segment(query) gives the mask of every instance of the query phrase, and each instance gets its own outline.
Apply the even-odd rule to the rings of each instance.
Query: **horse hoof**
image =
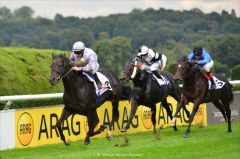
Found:
[[[171,126],[175,126],[175,122],[171,122],[170,125]]]
[[[121,132],[127,132],[127,129],[125,128],[120,129]]]
[[[113,140],[112,139],[112,135],[110,131],[108,131],[106,135],[106,137],[108,140],[109,141]]]
[[[66,146],[67,146],[71,145],[72,141],[68,139],[66,142],[64,142]]]
[[[174,128],[174,131],[178,131],[178,129],[176,128]]]
[[[155,138],[158,140],[160,140],[160,133],[158,132],[155,133]]]
[[[111,141],[112,140],[112,136],[107,136],[108,141]]]
[[[90,140],[85,140],[84,145],[89,145],[90,144]]]
[[[228,130],[228,133],[231,133],[232,131],[233,130]]]
[[[184,137],[184,138],[188,138],[189,136],[189,134],[185,134]]]

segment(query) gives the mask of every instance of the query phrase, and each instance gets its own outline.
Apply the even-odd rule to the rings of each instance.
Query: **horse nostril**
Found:
[[[49,82],[53,82],[55,79],[56,78],[53,78],[49,79]]]

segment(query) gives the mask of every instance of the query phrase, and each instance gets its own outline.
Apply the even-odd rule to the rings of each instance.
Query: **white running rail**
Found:
[[[5,96],[0,96],[0,102],[6,101],[10,104],[14,101],[27,100],[42,99],[57,98],[61,98],[63,95],[63,93],[55,93],[51,94],[43,94],[27,95],[21,95]],[[233,86],[240,85],[240,80],[235,80],[233,81],[229,81]]]

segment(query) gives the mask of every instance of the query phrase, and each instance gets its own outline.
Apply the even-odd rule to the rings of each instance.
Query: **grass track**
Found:
[[[63,144],[48,145],[34,148],[9,150],[0,152],[0,159],[74,159],[87,158],[91,159],[120,158],[128,158],[133,159],[137,158],[146,159],[196,159],[200,158],[203,159],[239,159],[240,155],[240,123],[232,124],[233,133],[227,133],[227,124],[212,125],[207,127],[199,128],[192,126],[190,136],[187,140],[182,137],[187,127],[178,127],[179,131],[175,132],[171,128],[161,129],[160,136],[160,140],[156,139],[152,132],[148,132],[131,135],[128,135],[130,142],[128,146],[124,147],[115,147],[114,144],[123,142],[123,136],[114,137],[112,141],[110,142],[105,139],[92,139],[90,145],[86,146],[83,145],[83,141],[79,141],[72,143],[72,145],[68,147]]]

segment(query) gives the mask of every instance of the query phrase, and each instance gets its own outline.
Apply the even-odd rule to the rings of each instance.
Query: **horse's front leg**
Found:
[[[198,98],[194,100],[194,104],[192,113],[190,114],[188,126],[184,136],[184,138],[188,138],[189,136],[191,124],[193,120],[195,115],[198,110],[200,103],[200,98]]]
[[[153,133],[156,134],[156,105],[151,105],[151,108],[150,106],[152,114],[151,115],[151,119],[153,126]]]
[[[186,105],[187,102],[188,104],[188,98],[184,96],[183,95],[180,101],[180,103],[178,103],[176,111],[172,119],[170,124],[171,126],[175,126],[176,125],[176,121],[178,113],[179,113],[182,108],[182,107]]]
[[[65,145],[69,146],[71,143],[71,141],[69,140],[66,141],[65,137],[63,133],[62,126],[62,124],[64,121],[66,119],[72,114],[64,108],[66,107],[64,107],[60,118],[57,123],[57,128],[59,132],[61,139],[64,143]]]
[[[127,122],[126,127],[121,129],[121,132],[126,132],[128,128],[129,130],[130,126],[130,125],[135,114],[138,106],[138,104],[136,100],[132,99],[131,102],[131,110],[129,120]]]
[[[94,132],[94,128],[98,125],[99,121],[98,115],[97,114],[96,109],[94,110],[90,110],[87,116],[88,122],[89,131],[87,133],[84,143],[86,145],[90,144],[90,137],[96,135],[94,134],[98,134]],[[99,134],[101,132],[100,130]],[[101,126],[100,128],[102,128]]]

